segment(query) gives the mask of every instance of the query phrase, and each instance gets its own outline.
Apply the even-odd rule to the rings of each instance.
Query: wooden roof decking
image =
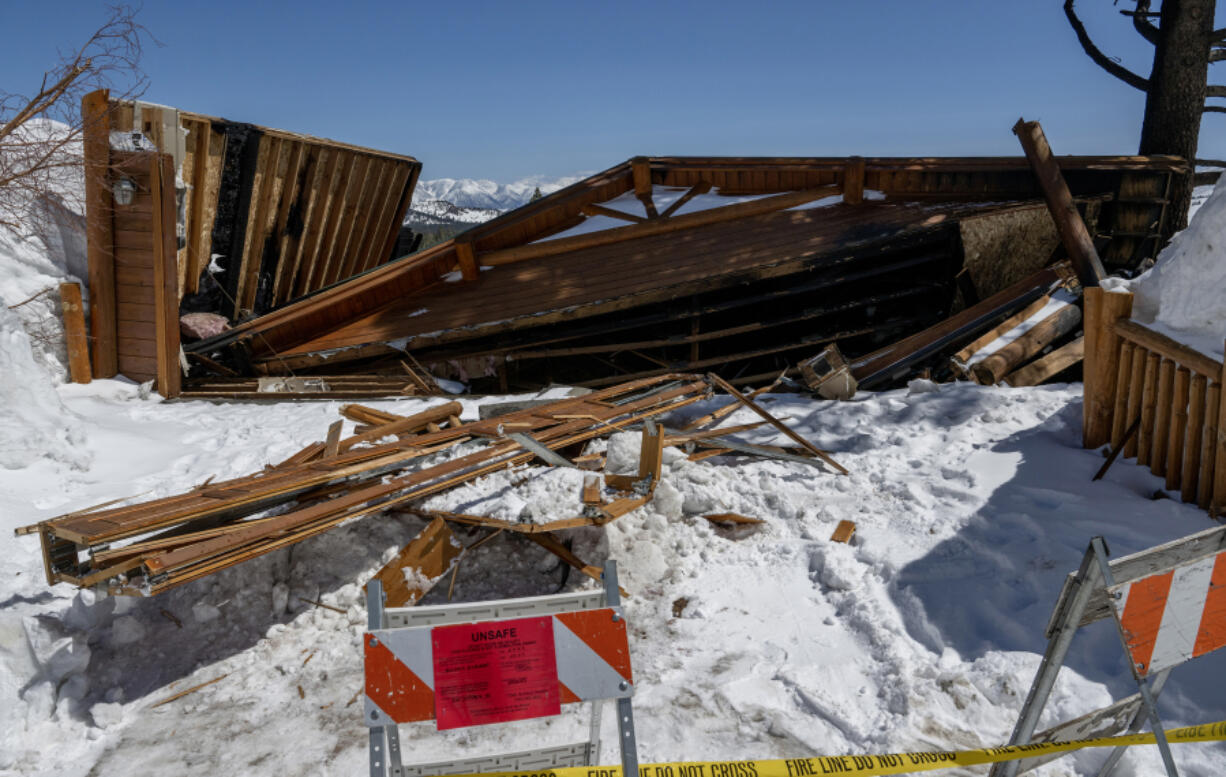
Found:
[[[836,205],[806,210],[776,212],[678,232],[656,235],[489,269],[474,283],[438,283],[395,301],[325,335],[279,353],[281,358],[391,341],[408,348],[437,345],[484,334],[593,315],[734,283],[737,277],[764,278],[798,271],[803,263],[892,238],[904,232],[945,223],[952,215],[950,210],[891,203],[874,203],[857,206]],[[332,353],[332,359],[360,358],[362,351]]]

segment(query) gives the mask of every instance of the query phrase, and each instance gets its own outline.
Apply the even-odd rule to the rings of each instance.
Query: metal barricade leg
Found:
[[[398,730],[395,724],[381,727],[371,727],[369,733],[370,777],[401,777],[402,765]],[[384,595],[381,582],[373,579],[367,585],[368,630],[373,631],[382,629],[384,625]]]
[[[1133,665],[1133,671],[1146,713],[1151,725],[1168,777],[1179,777],[1161,720],[1156,710],[1155,697],[1146,679],[1138,675]],[[1091,542],[1091,551],[1096,557],[1099,570],[1104,582],[1104,587],[1108,588],[1114,585],[1114,578],[1107,557],[1106,549],[1101,537],[1094,537]],[[1124,633],[1120,631],[1121,643],[1127,656],[1128,644]]]
[[[1084,556],[1073,583],[1076,588],[1064,609],[1054,620],[1054,628],[1049,637],[1049,644],[1009,742],[1010,745],[1028,744],[1031,740],[1056,679],[1065,659],[1091,594],[1100,581],[1101,572],[1094,562],[1094,546],[1092,541]],[[1020,766],[1020,760],[994,764],[988,777],[1016,777]]]
[[[637,743],[635,734],[632,702],[631,698],[618,698],[617,703],[617,717],[623,777],[638,777]],[[602,576],[606,591],[606,600],[609,606],[620,607],[620,593],[615,560],[607,559]]]
[[[617,699],[619,737],[619,741],[621,749],[623,777],[638,777],[637,745],[634,726],[632,702],[629,698]]]
[[[1122,746],[1114,749],[1099,770],[1097,777],[1107,777],[1118,763],[1128,748]],[[1171,671],[1169,668],[1163,670],[1156,675],[1151,685],[1151,691],[1154,701],[1156,701]],[[1146,719],[1146,711],[1142,704],[1142,708],[1138,709],[1126,732],[1128,734],[1135,734],[1140,730]]]
[[[587,765],[592,766],[598,765],[600,756],[602,707],[605,701],[599,699],[591,702],[592,711],[587,752]]]
[[[398,729],[396,725],[390,725],[384,727],[387,743],[387,751],[388,771],[389,777],[402,777],[402,764],[400,743],[398,733]]]

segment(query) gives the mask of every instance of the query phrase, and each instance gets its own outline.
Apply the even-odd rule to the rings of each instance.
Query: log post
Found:
[[[1182,366],[1177,368],[1174,377],[1171,413],[1165,465],[1166,471],[1166,480],[1165,487],[1169,490],[1182,490],[1183,462],[1185,447],[1185,439],[1188,423],[1188,411],[1190,392],[1190,370]]]
[[[631,159],[631,165],[632,177],[635,195],[644,205],[648,218],[653,219],[658,218],[658,213],[653,202],[653,185],[651,177],[650,159],[642,156]]]
[[[464,281],[475,281],[479,278],[480,272],[476,260],[474,247],[471,241],[467,240],[456,240],[455,246],[457,261]]]
[[[865,160],[861,157],[849,157],[843,171],[843,200],[845,204],[854,205],[862,204],[865,178]]]
[[[1209,510],[1212,517],[1218,517],[1226,508],[1226,423],[1222,423],[1226,416],[1226,391],[1219,388],[1217,399],[1218,399],[1216,439],[1214,458],[1214,472],[1212,496]],[[1226,386],[1226,361],[1224,361],[1219,381],[1219,386]]]
[[[1160,368],[1163,360],[1159,353],[1149,351],[1145,362],[1139,410],[1140,416],[1140,424],[1136,438],[1136,460],[1139,465],[1149,467],[1154,433],[1155,411],[1158,391]]]
[[[1202,437],[1205,415],[1205,407],[1208,384],[1206,377],[1194,372],[1191,377],[1189,392],[1189,402],[1187,418],[1187,429],[1181,479],[1181,501],[1188,503],[1195,503],[1197,499],[1201,456]]]
[[[1152,354],[1144,348],[1137,346],[1133,349],[1131,360],[1131,372],[1129,380],[1128,401],[1125,415],[1124,429],[1140,418],[1144,388],[1146,380],[1146,374]],[[1127,459],[1137,456],[1139,431],[1124,442],[1123,454]]]
[[[1172,398],[1174,386],[1175,362],[1170,359],[1163,359],[1160,365],[1155,400],[1154,422],[1149,457],[1151,472],[1158,477],[1166,477],[1166,453],[1169,440],[1172,411]]]
[[[1081,311],[1076,305],[1068,304],[1037,323],[1027,332],[972,367],[972,372],[976,381],[984,385],[995,385],[1011,372],[1056,339],[1074,330],[1082,320]]]
[[[1111,441],[1121,346],[1121,340],[1114,330],[1114,321],[1131,316],[1133,297],[1132,293],[1111,293],[1099,288],[1089,288],[1084,290],[1084,321],[1085,341],[1083,421],[1083,447],[1096,448]],[[1125,428],[1130,421],[1124,418],[1121,422]]]
[[[1113,449],[1119,448],[1123,441],[1127,429],[1131,424],[1131,419],[1128,415],[1128,409],[1134,352],[1136,348],[1133,343],[1123,340],[1120,344],[1118,371],[1116,377],[1116,388],[1111,417],[1112,421],[1111,425],[1110,444]]]
[[[1218,425],[1222,395],[1220,379],[1213,381],[1207,390],[1205,406],[1205,417],[1202,440],[1200,468],[1197,491],[1197,504],[1202,509],[1210,510],[1214,493],[1216,453],[1218,446],[1217,440],[1219,432]]]
[[[1074,203],[1070,192],[1039,123],[1019,119],[1012,131],[1018,136],[1026,156],[1037,178],[1065,249],[1073,263],[1083,289],[1098,286],[1105,273],[1089,232]]]
[[[59,287],[69,366],[70,379],[75,383],[89,384],[92,379],[89,357],[89,349],[84,317],[84,310],[80,285],[76,283],[62,283]]]
[[[109,90],[102,89],[87,94],[82,100],[83,140],[86,210],[87,254],[89,282],[90,328],[92,340],[93,375],[100,378],[114,377],[118,371],[116,304],[116,286],[113,247],[113,202],[109,184],[110,142]]]

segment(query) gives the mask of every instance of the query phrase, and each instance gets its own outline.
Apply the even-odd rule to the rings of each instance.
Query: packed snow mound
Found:
[[[1135,294],[1133,318],[1210,355],[1221,359],[1226,335],[1226,184],[1219,181],[1213,192],[1197,211],[1186,229],[1176,235],[1159,256],[1154,268],[1132,283]]]
[[[1102,533],[1116,556],[1158,544],[1210,525],[1195,505],[1143,498],[1163,485],[1146,467],[1113,467],[1102,481],[1087,485],[1102,457],[1081,447],[1081,386],[1010,388],[916,384],[907,390],[859,395],[853,402],[816,402],[804,396],[764,395],[761,404],[850,469],[847,477],[804,463],[734,457],[690,461],[680,448],[666,449],[661,480],[650,503],[605,526],[576,529],[561,535],[578,557],[597,566],[610,556],[619,564],[636,684],[640,760],[765,758],[993,746],[1007,739],[1046,645],[1042,631],[1068,572],[1076,568],[1090,536]],[[171,761],[182,775],[355,775],[367,766],[367,740],[362,725],[364,583],[426,524],[417,515],[392,513],[362,519],[157,596],[100,598],[61,584],[47,590],[35,537],[13,537],[11,528],[102,501],[139,494],[162,496],[251,471],[315,442],[336,417],[340,402],[253,404],[140,400],[133,386],[103,380],[59,390],[95,454],[90,470],[66,476],[44,458],[24,470],[0,472],[0,642],[0,774],[112,777],[156,773]],[[457,575],[434,587],[424,605],[596,589],[597,584],[510,531],[465,553]],[[582,472],[532,465],[501,470],[427,500],[423,506],[537,522],[579,514]],[[418,762],[514,751],[587,737],[590,711],[569,704],[555,717],[439,733],[432,724],[401,726],[402,750]],[[1040,727],[1071,718],[1136,691],[1113,624],[1105,620],[1079,632]],[[1168,726],[1226,718],[1226,651],[1218,651],[1174,671],[1159,704]],[[1184,777],[1221,777],[1225,746],[1187,744],[1176,753]],[[586,449],[607,451],[609,472],[636,472],[641,438],[623,431]],[[1035,777],[1089,777],[1107,753],[1089,751],[1040,767]],[[1162,774],[1155,747],[1130,751],[1121,775]],[[409,416],[437,399],[371,400],[378,409]],[[662,422],[673,429],[728,402],[715,397]],[[615,762],[616,720],[605,710],[600,763]],[[761,427],[737,435],[747,444],[788,444],[773,428]],[[731,512],[766,520],[758,526],[728,527],[701,516]],[[454,527],[456,539],[469,547],[489,535],[489,529]],[[461,398],[467,420],[484,404],[529,397]],[[850,545],[829,541],[844,518],[858,525]],[[743,407],[722,422],[727,428],[760,420]],[[212,680],[218,681],[160,706],[153,704]]]
[[[64,281],[78,281],[88,275],[83,204],[84,179],[80,163],[80,142],[70,138],[67,124],[36,118],[23,125],[0,145],[0,178],[29,166],[32,156],[49,151],[45,143],[66,142],[54,152],[52,167],[24,179],[23,183],[6,187],[0,219],[17,225],[0,229],[0,304],[11,307],[27,336],[27,347],[35,361],[60,381],[67,379],[67,360],[57,286]]]
[[[47,457],[79,469],[88,465],[89,457],[79,452],[80,434],[72,422],[72,417],[61,402],[49,374],[35,362],[29,337],[18,317],[0,297],[0,467],[7,469],[22,469],[36,459]]]
[[[430,201],[444,200],[456,206],[468,208],[489,209],[504,211],[519,207],[527,203],[538,187],[544,196],[583,179],[583,174],[553,178],[538,176],[530,176],[505,185],[486,179],[458,179],[444,178],[417,182],[413,197],[413,205],[416,209],[420,204]]]

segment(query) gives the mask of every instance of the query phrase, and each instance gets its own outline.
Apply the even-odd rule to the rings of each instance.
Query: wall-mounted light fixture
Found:
[[[131,204],[136,190],[136,184],[129,178],[125,177],[121,177],[112,182],[112,191],[115,202],[121,206],[126,206]]]

